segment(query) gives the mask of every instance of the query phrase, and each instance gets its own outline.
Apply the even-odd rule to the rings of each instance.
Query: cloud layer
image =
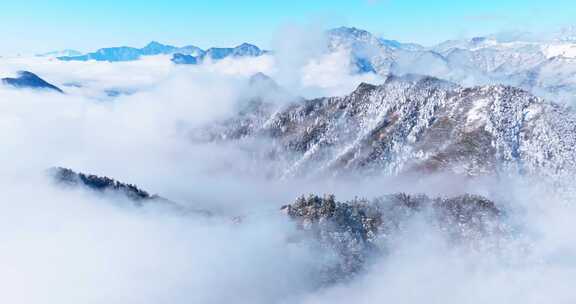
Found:
[[[347,94],[363,81],[377,83],[382,80],[373,74],[354,75],[347,52],[328,54],[307,47],[317,38],[313,34],[274,57],[231,59],[194,67],[174,67],[165,56],[130,63],[62,62],[40,59],[5,59],[0,62],[0,75],[27,69],[66,89],[65,95],[0,87],[0,167],[4,170],[0,177],[0,243],[1,287],[0,301],[18,303],[360,303],[389,302],[416,303],[511,303],[574,302],[570,282],[576,271],[576,238],[572,235],[574,207],[530,183],[528,187],[521,179],[463,181],[445,175],[424,179],[376,179],[368,181],[270,181],[249,172],[258,171],[257,163],[237,147],[193,145],[189,140],[189,129],[230,114],[248,93],[250,76],[260,71],[271,76],[294,95],[309,97]],[[507,243],[488,243],[486,248],[454,248],[424,219],[414,219],[384,257],[378,258],[368,272],[353,281],[318,289],[313,273],[326,262],[327,252],[318,251],[307,242],[287,242],[296,229],[277,209],[301,194],[331,192],[346,200],[358,195],[373,196],[397,191],[422,192],[448,196],[460,191],[484,194],[501,202],[516,233]],[[90,173],[111,176],[183,203],[217,211],[217,218],[187,217],[162,210],[125,207],[121,198],[108,199],[81,190],[69,191],[52,186],[43,170],[53,166],[63,166]],[[239,225],[230,219],[239,214],[247,218]],[[117,97],[107,96],[106,90],[125,92]]]

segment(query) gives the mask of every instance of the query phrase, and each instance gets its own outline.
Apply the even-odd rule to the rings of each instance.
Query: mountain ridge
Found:
[[[354,28],[343,27],[327,31],[329,51],[347,50],[358,64],[373,67],[365,70],[359,69],[360,73],[373,72],[384,77],[390,74],[422,74],[440,78],[467,86],[498,83],[520,87],[540,96],[561,103],[573,103],[576,99],[576,63],[569,63],[556,68],[563,72],[561,77],[554,73],[542,74],[538,69],[552,58],[560,56],[571,58],[576,58],[576,44],[573,40],[559,39],[537,39],[524,35],[492,35],[459,40],[449,40],[430,47],[399,43],[381,38],[367,31]],[[538,73],[542,81],[530,84],[529,76]],[[555,82],[563,83],[560,87],[546,84]]]
[[[411,172],[450,172],[468,176],[491,174],[508,171],[523,174],[544,174],[548,176],[562,176],[576,169],[576,153],[572,148],[576,143],[576,114],[564,108],[534,96],[524,90],[504,85],[483,86],[468,88],[432,77],[415,75],[391,76],[380,86],[362,84],[352,93],[343,97],[330,97],[296,102],[283,106],[274,105],[274,101],[265,101],[258,105],[250,104],[250,111],[223,121],[212,123],[191,133],[192,140],[204,142],[232,142],[250,147],[250,141],[267,138],[272,144],[260,152],[264,155],[275,155],[272,161],[281,163],[281,169],[276,173],[278,177],[286,177],[313,174],[339,175],[352,173],[396,175]]]
[[[260,56],[266,53],[266,51],[261,50],[256,46],[251,44],[245,43],[232,48],[218,48],[214,47],[204,50],[196,46],[190,45],[179,47],[163,44],[156,41],[152,41],[141,48],[130,47],[126,46],[102,48],[90,53],[80,55],[56,56],[57,59],[63,61],[90,61],[88,60],[115,62],[132,61],[138,60],[146,56],[163,55],[173,55],[172,60],[176,63],[185,63],[191,58],[219,60],[227,57]]]

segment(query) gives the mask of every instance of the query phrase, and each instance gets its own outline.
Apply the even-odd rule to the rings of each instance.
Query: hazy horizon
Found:
[[[348,26],[364,29],[387,39],[417,43],[428,46],[447,40],[513,31],[552,32],[573,24],[572,18],[576,13],[574,8],[565,6],[566,0],[536,1],[507,1],[503,3],[494,0],[457,3],[445,0],[437,1],[416,1],[406,2],[391,0],[357,0],[335,5],[329,1],[293,1],[289,3],[271,3],[260,1],[252,1],[248,3],[223,0],[199,3],[171,0],[155,3],[101,1],[96,5],[64,0],[50,2],[34,0],[25,3],[17,2],[3,4],[0,14],[0,32],[4,42],[0,49],[0,55],[33,54],[66,49],[73,49],[84,52],[112,46],[129,46],[140,47],[153,40],[172,45],[194,45],[204,48],[216,46],[233,46],[247,41],[269,50],[282,28],[293,26],[325,28]]]

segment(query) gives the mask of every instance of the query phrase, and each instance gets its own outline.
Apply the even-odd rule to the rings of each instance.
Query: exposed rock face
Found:
[[[424,195],[411,196],[401,193],[377,198],[371,201],[359,200],[343,203],[335,201],[334,196],[319,197],[312,195],[307,198],[301,197],[295,203],[281,208],[285,213],[297,222],[301,229],[312,236],[321,246],[335,253],[337,262],[326,270],[326,282],[348,278],[356,274],[366,266],[372,256],[385,254],[396,238],[401,238],[404,227],[417,216],[423,216],[425,221],[442,233],[448,240],[456,245],[477,246],[485,239],[504,237],[509,230],[503,223],[501,212],[492,201],[479,196],[467,195],[451,198],[430,198]]]
[[[47,82],[33,73],[26,71],[18,71],[18,77],[14,78],[3,78],[2,81],[5,85],[9,85],[18,88],[26,88],[35,89],[48,90],[55,91],[61,93],[65,93],[61,89]]]
[[[431,77],[409,75],[401,77],[389,76],[381,86],[362,84],[351,95],[301,101],[282,106],[268,101],[253,101],[238,115],[226,121],[210,125],[194,134],[195,140],[232,141],[250,146],[251,141],[267,139],[270,143],[261,154],[284,164],[276,175],[282,177],[315,174],[339,174],[350,173],[394,175],[409,172],[451,172],[468,176],[506,172],[560,176],[576,169],[576,114],[559,106],[544,101],[520,89],[504,86],[489,86],[466,88]]]

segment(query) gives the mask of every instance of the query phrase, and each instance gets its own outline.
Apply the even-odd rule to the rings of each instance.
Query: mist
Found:
[[[167,57],[159,56],[135,62],[120,63],[90,62],[86,63],[62,62],[37,58],[7,58],[0,63],[2,75],[9,76],[19,70],[31,70],[64,89],[66,94],[0,87],[0,138],[2,142],[0,190],[3,194],[0,224],[1,262],[4,271],[0,278],[3,300],[24,303],[270,303],[299,296],[315,289],[314,270],[324,263],[317,249],[304,243],[295,244],[285,241],[296,229],[280,212],[279,207],[296,197],[297,187],[276,193],[281,184],[265,191],[267,184],[261,177],[235,174],[254,164],[247,156],[231,148],[192,144],[188,137],[189,130],[212,120],[230,116],[247,93],[250,75],[260,72],[275,76],[274,59],[270,57],[225,60],[196,67],[177,67]],[[45,171],[54,166],[68,167],[84,172],[108,176],[134,184],[184,204],[216,211],[218,216],[209,219],[198,216],[184,216],[164,209],[131,207],[122,196],[101,196],[86,190],[69,190],[54,185]],[[296,82],[294,92],[326,92],[339,84],[337,79],[327,85]],[[102,92],[110,89],[128,92],[111,98]],[[250,215],[240,226],[231,217]],[[230,160],[234,160],[237,171],[225,169]],[[342,82],[348,82],[346,66],[341,70]]]
[[[267,179],[267,164],[234,144],[201,144],[190,141],[190,131],[213,121],[228,118],[251,96],[250,77],[258,72],[268,75],[295,98],[278,99],[279,104],[294,102],[298,97],[345,96],[363,82],[377,84],[384,80],[374,73],[356,74],[348,51],[326,53],[320,29],[304,34],[301,28],[285,28],[283,32],[293,38],[290,45],[277,44],[278,54],[251,58],[229,58],[196,66],[176,66],[165,56],[155,56],[132,62],[64,62],[42,58],[0,58],[0,75],[9,75],[19,70],[30,70],[62,88],[66,94],[0,87],[0,166],[3,172],[0,176],[0,266],[0,301],[16,303],[304,303],[511,303],[574,303],[575,297],[569,288],[576,271],[576,243],[572,187],[562,192],[536,178],[493,176],[470,179],[444,174],[425,176],[376,176],[367,180],[310,178]],[[395,239],[385,255],[375,257],[370,266],[353,280],[327,286],[318,284],[316,273],[331,262],[331,252],[318,248],[309,240],[287,241],[299,233],[294,223],[280,213],[280,206],[293,202],[299,195],[333,193],[342,201],[397,192],[420,193],[443,197],[471,193],[482,195],[498,202],[510,231],[507,239],[484,239],[480,248],[455,245],[423,216],[412,219]],[[110,177],[135,185],[184,205],[214,212],[215,216],[185,215],[163,208],[130,206],[122,196],[96,194],[86,189],[66,189],[55,185],[45,171],[54,166],[68,167],[78,171]],[[111,97],[108,90],[121,92]]]

